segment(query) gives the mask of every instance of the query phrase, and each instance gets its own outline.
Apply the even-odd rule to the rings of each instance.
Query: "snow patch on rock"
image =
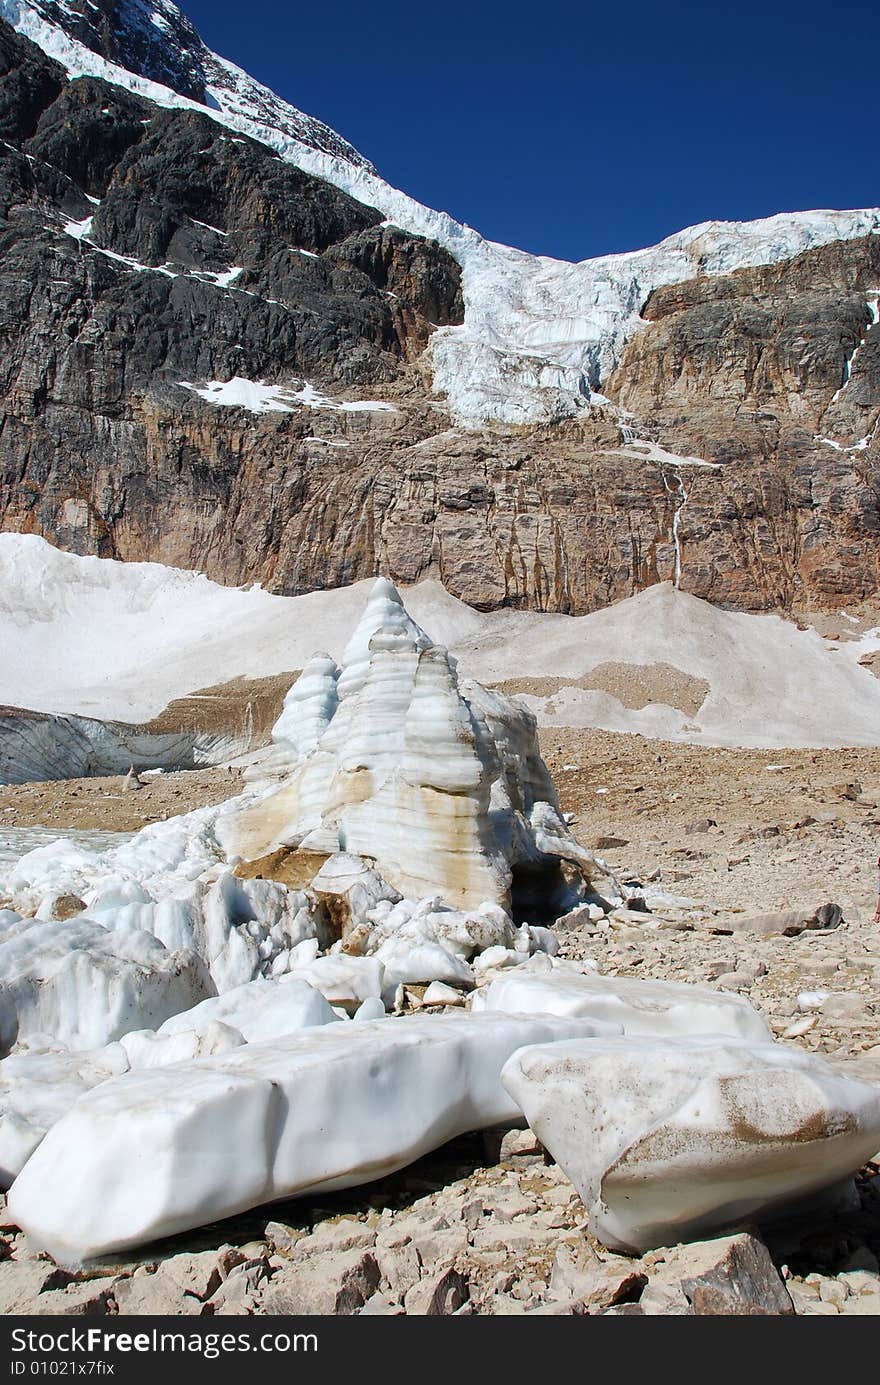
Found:
[[[252,381],[244,377],[234,376],[228,381],[211,381],[202,386],[180,381],[180,387],[193,392],[210,404],[222,407],[238,407],[255,414],[270,412],[294,413],[303,408],[347,412],[394,412],[394,406],[386,402],[368,400],[358,401],[337,401],[322,393],[307,382],[296,382],[289,386],[268,384],[263,381]]]

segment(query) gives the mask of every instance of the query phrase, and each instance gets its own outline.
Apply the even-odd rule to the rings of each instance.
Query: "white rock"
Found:
[[[801,1037],[814,1028],[817,1022],[817,1017],[814,1015],[808,1015],[796,1021],[795,1021],[783,1031],[783,1038],[789,1039]]]
[[[631,1251],[702,1236],[825,1190],[857,1169],[880,1146],[880,1088],[843,1078],[821,1059],[781,1045],[715,1037],[665,1038],[647,1036],[575,1041],[519,1051],[504,1068],[503,1082],[521,1107],[530,1126],[572,1180],[587,1208],[591,1232],[610,1247]]]
[[[530,925],[528,929],[530,940],[530,951],[543,952],[551,956],[557,956],[559,947],[558,939],[551,929],[545,927]]]
[[[9,1195],[9,1214],[34,1242],[68,1265],[145,1242],[276,1199],[310,1191],[329,1191],[385,1176],[463,1131],[515,1120],[520,1112],[499,1081],[504,1062],[523,1044],[546,1043],[595,1032],[587,1022],[548,1017],[462,1016],[414,1016],[364,1025],[330,1025],[169,1068],[127,1074],[89,1091],[49,1133],[22,1170]]]
[[[803,992],[798,995],[797,1000],[797,1007],[800,1012],[805,1014],[817,1010],[821,1010],[825,1002],[829,998],[830,992],[822,990]]]
[[[460,1005],[465,1001],[462,992],[443,982],[433,981],[426,989],[422,998],[422,1004],[427,1007],[452,1005],[456,1006]]]
[[[748,1001],[739,996],[689,984],[585,974],[567,964],[555,964],[552,971],[537,975],[531,969],[535,958],[527,970],[522,968],[493,980],[489,987],[473,999],[473,1009],[522,1014],[544,1013],[589,1018],[619,1027],[618,1032],[635,1035],[676,1035],[712,1033],[766,1041],[771,1037],[766,1024]]]
[[[474,971],[483,972],[521,965],[525,959],[523,952],[495,945],[487,949],[476,957],[474,961]]]

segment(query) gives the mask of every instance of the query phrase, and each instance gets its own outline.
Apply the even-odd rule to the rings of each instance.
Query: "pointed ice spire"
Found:
[[[316,653],[307,663],[299,677],[286,694],[282,712],[272,730],[272,741],[293,751],[291,763],[295,764],[304,759],[315,749],[334,714],[338,705],[337,682],[339,670],[334,660],[326,653]]]
[[[392,640],[396,634],[414,650],[423,650],[432,647],[431,638],[409,617],[397,588],[387,578],[381,577],[375,581],[362,617],[343,653],[338,688],[339,702],[360,690],[366,679],[371,657],[370,643],[374,635],[382,628],[384,641]]]

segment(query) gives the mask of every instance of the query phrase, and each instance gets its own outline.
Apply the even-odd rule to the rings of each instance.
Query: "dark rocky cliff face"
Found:
[[[380,215],[194,110],[168,111],[90,77],[73,81],[34,46],[0,26],[0,528],[38,532],[71,551],[192,566],[223,582],[259,581],[288,593],[349,582],[382,570],[404,583],[431,574],[472,604],[586,612],[674,574],[676,510],[683,589],[739,608],[835,607],[877,592],[880,575],[880,334],[867,301],[880,286],[880,238],[829,245],[783,265],[693,281],[656,292],[643,308],[644,325],[604,390],[670,451],[719,463],[719,470],[683,470],[684,504],[676,469],[625,455],[611,411],[594,410],[565,425],[473,432],[456,428],[431,392],[422,350],[434,329],[462,320],[459,268],[438,246],[382,224]],[[394,407],[382,412],[300,407],[260,414],[207,402],[189,387],[237,377],[297,388],[305,380],[338,401],[382,400]]]

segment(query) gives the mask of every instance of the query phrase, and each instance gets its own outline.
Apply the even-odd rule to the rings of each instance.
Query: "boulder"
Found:
[[[468,1301],[470,1293],[467,1277],[456,1269],[451,1267],[422,1279],[405,1293],[404,1304],[407,1315],[441,1316],[453,1314]]]
[[[79,1283],[74,1282],[60,1289],[42,1293],[24,1311],[35,1316],[89,1317],[110,1315],[114,1311],[116,1300],[116,1290],[120,1282],[115,1276],[104,1276]]]
[[[628,1300],[638,1299],[647,1281],[645,1273],[627,1261],[613,1257],[608,1261],[602,1261],[583,1246],[575,1249],[564,1246],[557,1251],[552,1268],[548,1297],[553,1300],[568,1303],[575,1301],[590,1312]]]
[[[814,909],[797,909],[744,917],[734,917],[721,923],[714,921],[710,924],[711,931],[718,934],[751,933],[763,936],[779,935],[793,937],[807,931],[823,931],[836,928],[844,921],[840,905],[827,903]]]
[[[650,1282],[652,1292],[647,1304],[642,1300],[643,1311],[656,1312],[664,1293],[682,1294],[694,1315],[790,1315],[795,1311],[792,1301],[764,1243],[753,1234],[742,1234],[679,1246],[668,1252],[657,1276]]]
[[[114,1287],[114,1295],[119,1315],[158,1316],[199,1315],[203,1312],[200,1299],[184,1289],[176,1279],[160,1267],[154,1274],[141,1269],[130,1278],[118,1279]]]
[[[379,1288],[380,1270],[373,1252],[354,1249],[349,1251],[329,1252],[301,1261],[289,1263],[274,1277],[269,1288],[264,1292],[261,1305],[263,1313],[290,1315],[350,1315],[358,1312]]]

